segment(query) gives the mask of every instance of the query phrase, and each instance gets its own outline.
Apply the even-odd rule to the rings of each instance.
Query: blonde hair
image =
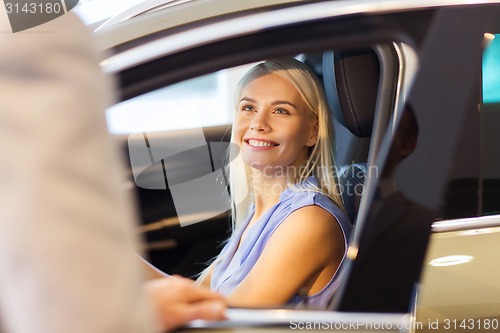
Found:
[[[292,57],[268,60],[253,67],[242,77],[237,86],[235,94],[235,110],[238,110],[238,104],[245,86],[255,79],[270,74],[278,75],[292,84],[301,96],[313,118],[318,121],[318,136],[317,143],[310,149],[307,161],[297,177],[289,178],[289,187],[298,190],[313,190],[325,194],[341,209],[345,210],[339,191],[336,178],[336,167],[333,149],[334,136],[327,103],[323,88],[316,76],[308,66]],[[250,179],[250,167],[245,164],[237,146],[234,142],[234,127],[233,125],[229,155],[229,160],[232,161],[228,166],[232,213],[233,230],[239,226],[249,213],[251,206]],[[319,188],[311,184],[305,184],[308,177],[313,175],[317,177]]]

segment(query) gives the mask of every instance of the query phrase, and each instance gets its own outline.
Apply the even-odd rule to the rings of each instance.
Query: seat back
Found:
[[[334,121],[346,128],[353,135],[358,138],[369,138],[372,134],[380,75],[380,67],[377,55],[373,49],[359,51],[339,52],[328,51],[323,54],[322,69],[325,92]],[[342,198],[347,212],[353,224],[356,220],[364,187],[367,166],[367,162],[361,163],[348,164],[341,167],[337,175]]]
[[[323,58],[323,76],[325,91],[333,117],[337,121],[357,137],[371,137],[375,113],[376,104],[380,73],[380,68],[378,58],[375,52],[371,49],[369,50],[346,52],[337,52],[329,51],[324,53]]]

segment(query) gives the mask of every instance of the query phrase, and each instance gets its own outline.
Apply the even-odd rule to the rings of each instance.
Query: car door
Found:
[[[446,190],[443,195],[439,218],[434,224],[424,268],[420,298],[418,316],[433,323],[435,327],[452,330],[471,329],[479,331],[496,329],[500,320],[499,289],[497,282],[500,278],[496,257],[499,249],[499,233],[498,166],[499,156],[497,146],[499,117],[499,79],[498,61],[500,54],[497,26],[484,35],[482,66],[482,70],[473,80],[477,88],[473,99],[475,103],[466,111],[466,120],[461,130],[461,135],[453,156],[453,166],[448,170]]]
[[[390,110],[390,117],[374,123],[374,135],[379,136],[380,145],[370,146],[373,164],[383,172],[404,107],[393,100],[397,97],[412,106],[420,129],[417,149],[398,168],[395,177],[399,189],[417,209],[394,225],[387,225],[387,214],[374,214],[381,206],[377,195],[381,182],[376,175],[368,177],[354,237],[349,250],[346,282],[335,303],[338,310],[360,312],[405,313],[409,311],[416,283],[419,279],[432,222],[439,216],[437,212],[447,179],[447,170],[451,167],[453,152],[459,141],[461,127],[473,100],[475,77],[478,69],[471,60],[480,57],[483,34],[491,30],[498,14],[498,6],[419,6],[413,9],[395,6],[385,9],[375,6],[357,7],[346,2],[320,2],[300,6],[240,14],[185,26],[179,31],[165,31],[123,44],[115,50],[119,53],[103,61],[105,69],[118,75],[122,100],[128,100],[162,88],[206,78],[219,71],[277,56],[306,54],[321,54],[326,51],[371,48],[403,42],[412,46],[418,55],[419,63],[412,90],[405,96],[398,90],[387,90],[389,77],[382,78],[378,96],[377,114]],[[172,223],[175,229],[163,227],[171,224],[157,220],[172,218],[182,220],[172,205],[174,201],[167,174],[160,188],[139,189],[144,224],[142,228],[150,239],[174,239],[170,244],[181,243],[176,239],[186,239],[190,248],[214,229],[214,221],[222,226],[213,238],[212,248],[227,236],[227,214],[218,210],[219,214],[185,227]],[[210,143],[220,141],[228,127],[195,129],[198,145],[187,145],[193,154],[206,163],[206,170],[193,173],[199,177],[215,172],[217,165]],[[149,141],[149,135],[135,136],[152,165],[160,166],[153,176],[166,174],[164,150],[160,148],[155,158],[155,144]],[[173,44],[183,32],[193,37],[203,32],[211,32],[178,49]],[[143,190],[151,190],[151,196],[162,197],[152,206],[161,207],[158,214],[148,220],[147,214],[156,208],[146,208],[153,200]],[[129,155],[131,183],[142,187],[133,170],[134,157]],[[187,132],[174,133],[168,142],[193,135]],[[161,255],[171,257],[186,256],[185,248],[178,253],[168,252]],[[154,223],[164,235],[158,236],[149,235]],[[388,68],[382,50],[378,55],[383,68]],[[130,152],[131,136],[127,136],[125,151]],[[208,197],[212,188],[199,188]],[[185,149],[169,156],[181,157]],[[225,193],[224,183],[217,193]]]

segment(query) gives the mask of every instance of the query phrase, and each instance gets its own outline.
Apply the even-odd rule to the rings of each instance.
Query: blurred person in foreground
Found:
[[[67,14],[40,26],[13,34],[3,3],[0,7],[0,332],[9,333],[103,333],[154,332],[174,329],[193,319],[219,320],[224,318],[225,302],[221,296],[206,289],[194,287],[187,279],[173,277],[143,282],[142,271],[136,257],[137,241],[134,231],[133,205],[120,189],[121,182],[116,153],[107,131],[104,111],[111,101],[110,82],[102,75],[87,31],[74,15]]]

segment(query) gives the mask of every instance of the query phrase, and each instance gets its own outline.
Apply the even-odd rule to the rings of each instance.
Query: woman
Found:
[[[305,304],[324,309],[339,284],[338,269],[345,256],[350,232],[350,223],[345,215],[334,177],[335,168],[332,149],[332,133],[327,105],[322,88],[314,74],[307,66],[292,58],[283,58],[264,62],[253,67],[240,81],[236,94],[236,111],[231,140],[238,149],[229,152],[237,156],[229,166],[229,174],[233,212],[233,234],[219,256],[199,279],[199,283],[223,294],[231,305],[248,307],[290,304],[296,305]]]

